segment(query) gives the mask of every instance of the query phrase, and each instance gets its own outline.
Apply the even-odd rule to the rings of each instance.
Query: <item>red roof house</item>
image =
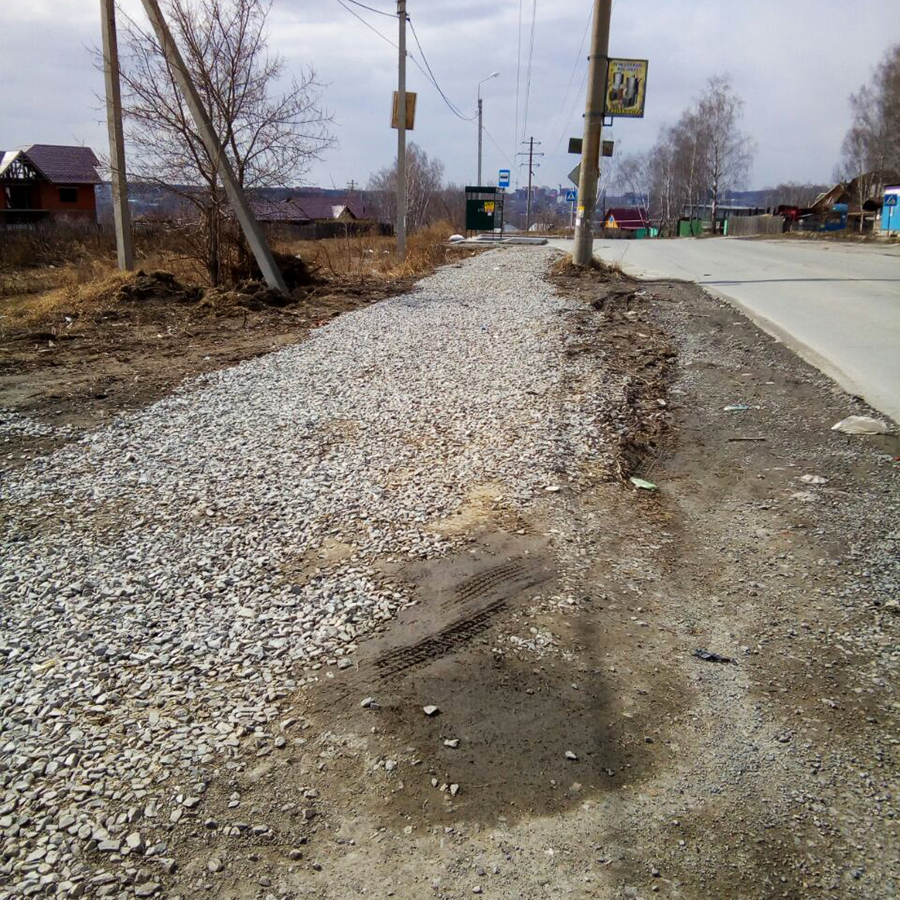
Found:
[[[91,149],[84,147],[36,144],[24,149],[0,152],[0,226],[29,224],[49,220],[74,220],[97,223],[95,186],[101,182],[97,169],[99,162]]]
[[[650,229],[649,215],[646,209],[641,207],[626,208],[612,208],[607,211],[603,226],[613,229],[631,230]]]

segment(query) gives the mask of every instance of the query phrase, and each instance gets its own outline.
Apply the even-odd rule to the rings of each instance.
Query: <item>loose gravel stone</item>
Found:
[[[285,711],[280,703],[316,666],[346,664],[361,637],[389,620],[415,598],[385,581],[378,562],[439,559],[460,545],[437,528],[481,484],[503,484],[505,503],[523,510],[561,500],[544,489],[612,463],[615,411],[623,399],[621,380],[605,374],[595,359],[565,354],[568,312],[576,308],[543,279],[552,251],[522,248],[486,254],[440,271],[409,293],[338,318],[296,346],[184,384],[174,395],[2,476],[0,491],[5,523],[0,544],[0,800],[6,864],[20,893],[31,891],[22,869],[47,822],[65,814],[65,859],[106,860],[124,849],[137,855],[161,837],[153,829],[182,828],[203,809],[199,782],[237,755],[267,755]],[[298,584],[298,565],[319,551],[327,539],[353,547],[352,553]],[[29,420],[3,413],[5,433],[37,433]],[[135,882],[134,895],[150,896],[161,889],[155,881]],[[125,834],[141,811],[143,833]]]

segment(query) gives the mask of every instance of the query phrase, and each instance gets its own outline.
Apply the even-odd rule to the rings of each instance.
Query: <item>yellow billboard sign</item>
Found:
[[[648,60],[622,59],[610,59],[608,67],[604,115],[611,117],[644,117],[644,112],[648,64]]]

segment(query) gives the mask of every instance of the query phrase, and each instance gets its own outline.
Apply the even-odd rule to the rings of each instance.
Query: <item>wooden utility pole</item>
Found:
[[[121,270],[132,270],[134,266],[133,238],[130,211],[128,203],[127,176],[123,132],[120,80],[115,15],[115,0],[100,0],[105,83],[112,196],[118,265]]]
[[[406,27],[407,21],[406,0],[397,0],[397,7],[399,23],[398,121],[397,201],[397,251],[400,261],[406,260],[407,197],[406,150],[407,107],[406,102]]]
[[[596,207],[603,119],[608,63],[610,25],[613,0],[594,0],[593,31],[585,112],[581,167],[577,200],[578,206],[574,239],[573,261],[577,266],[588,267],[593,258],[593,223]]]
[[[216,134],[206,110],[156,0],[141,0],[174,78],[184,98],[207,152],[221,176],[226,193],[266,283],[272,288],[287,295],[288,291],[282,275],[276,264],[264,235],[253,213],[242,187],[237,179],[232,166]]]

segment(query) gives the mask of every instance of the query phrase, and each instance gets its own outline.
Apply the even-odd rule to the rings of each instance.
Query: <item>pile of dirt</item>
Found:
[[[295,255],[274,252],[273,256],[289,291],[292,292],[299,288],[304,288],[315,284],[316,280],[306,264],[301,258]],[[241,265],[232,267],[230,274],[233,283],[240,284],[250,281],[257,282],[263,282],[263,276],[255,260],[249,260]]]
[[[181,303],[196,303],[202,298],[203,290],[198,287],[188,287],[180,283],[171,273],[160,271],[147,273],[139,269],[133,276],[122,284],[113,294],[110,299],[113,305],[152,302]]]
[[[624,399],[618,418],[617,476],[623,480],[648,473],[660,453],[671,423],[667,392],[676,353],[666,334],[653,322],[651,305],[655,296],[638,282],[616,271],[611,271],[601,266],[584,269],[574,266],[568,259],[555,267],[550,279],[563,291],[586,304],[572,316],[572,335],[566,351],[569,355],[589,353],[601,356],[603,365],[614,377],[622,379]]]

